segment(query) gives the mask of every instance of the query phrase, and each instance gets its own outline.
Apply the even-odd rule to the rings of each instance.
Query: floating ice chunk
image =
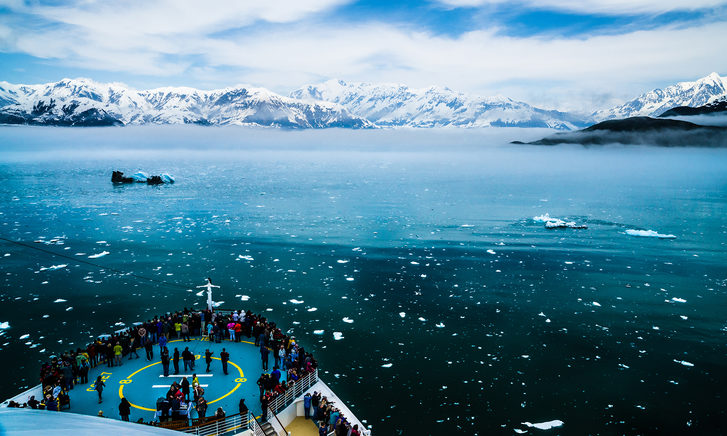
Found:
[[[680,314],[680,318],[684,320],[687,320],[688,318],[687,316],[681,315]]]
[[[346,280],[349,281],[354,281],[354,278],[352,277],[347,277]]]
[[[175,178],[171,175],[167,173],[162,173],[160,176],[163,182],[166,183],[173,183],[175,182]]]
[[[354,321],[354,320],[347,317],[344,317],[343,320],[344,322],[349,323],[353,323]]]
[[[627,235],[639,237],[650,237],[664,239],[674,239],[677,237],[672,234],[661,234],[655,231],[651,230],[645,230],[627,229],[625,232]]]
[[[426,320],[425,318],[421,317],[419,317],[418,320],[422,322],[425,322]]]
[[[203,290],[198,292],[194,295],[199,296],[201,296],[206,292]]]
[[[60,264],[58,265],[53,265],[49,267],[42,267],[41,266],[40,271],[46,271],[46,270],[50,271],[62,269],[67,267],[69,265],[65,264]]]
[[[577,224],[573,221],[566,221],[559,219],[554,219],[545,223],[545,227],[549,229],[563,228],[582,229],[587,229],[587,226],[583,224]]]
[[[19,340],[23,340],[29,338],[30,334],[25,334],[21,336],[20,335]]]
[[[463,224],[461,225],[460,226],[460,227],[465,228],[472,228],[476,226],[469,224]]]
[[[326,330],[319,329],[321,330],[314,330],[313,334],[318,335],[323,335],[325,331]]]
[[[304,301],[295,299],[290,299],[289,302],[293,304],[300,304],[304,303]]]
[[[538,316],[545,317],[547,316],[542,312],[541,311],[538,315]]]
[[[490,249],[489,250],[488,248],[487,253],[494,255],[497,253],[494,250]]]
[[[386,363],[381,365],[382,368],[389,368],[393,366],[393,363]]]
[[[335,340],[342,340],[344,337],[342,332],[333,332],[334,341]]]
[[[337,263],[341,264],[345,264],[349,262],[349,260],[346,260],[341,259],[337,260]]]
[[[515,428],[514,431],[515,433],[519,434],[523,434],[527,433],[527,430],[524,430]]]
[[[533,217],[533,221],[538,222],[546,222],[551,220],[554,219],[550,217],[548,213],[546,213],[546,214],[538,216]]]
[[[309,312],[314,312],[318,310],[316,307],[312,307],[306,310]]]
[[[94,259],[106,256],[107,255],[111,253],[107,251],[102,251],[101,253],[95,254],[88,256],[88,258],[93,259]]]
[[[549,430],[549,429],[562,426],[564,422],[560,420],[553,420],[551,421],[538,423],[522,422],[521,424],[531,428],[535,428],[543,430]]]
[[[673,361],[682,365],[689,367],[693,367],[696,366],[692,363],[687,361],[674,359]]]
[[[146,182],[149,177],[145,172],[141,171],[137,172],[131,176],[136,182]]]
[[[0,330],[5,330],[10,328],[10,326],[9,322],[0,322]]]
[[[253,261],[254,259],[252,256],[248,255],[238,255],[238,260],[242,260]]]
[[[406,317],[406,313],[404,312],[399,312],[399,316],[402,318],[405,318]]]
[[[673,297],[671,300],[671,301],[679,303],[686,303],[687,301],[686,299],[678,298],[677,297]]]
[[[545,223],[545,227],[551,229],[562,228],[586,229],[587,225],[579,225],[572,221],[565,221],[561,219],[553,217],[550,217],[548,213],[538,216],[533,217],[534,222],[541,222]]]
[[[65,299],[59,298],[57,299],[52,303],[60,303],[68,301]]]
[[[247,301],[251,298],[250,297],[246,295],[243,295],[240,297],[241,301]]]
[[[420,263],[415,261],[411,261],[410,264],[415,265],[419,265]]]
[[[592,302],[593,307],[594,306],[601,307],[601,304],[597,302],[593,301],[595,302]]]
[[[445,326],[445,324],[441,322],[437,324],[436,323],[435,327],[440,328],[444,328]]]
[[[224,301],[220,301],[216,302],[213,302],[213,307],[218,307],[222,305],[223,303],[224,305]]]
[[[70,311],[74,309],[72,308],[74,307],[70,306],[66,308],[65,311]]]

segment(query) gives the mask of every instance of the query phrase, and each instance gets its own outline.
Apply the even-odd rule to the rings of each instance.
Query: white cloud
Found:
[[[103,35],[129,36],[150,35],[173,35],[222,32],[231,29],[237,29],[261,21],[273,23],[285,23],[297,21],[309,15],[331,9],[346,3],[352,0],[287,0],[241,1],[207,0],[202,3],[197,0],[134,0],[122,2],[110,2],[102,0],[83,0],[64,4],[60,6],[46,6],[13,2],[9,7],[17,13],[25,13],[41,17],[53,23],[62,23],[82,28]]]
[[[340,4],[341,0],[290,1],[251,6],[244,2],[230,9],[217,2],[194,18],[188,3],[168,0],[146,7],[142,2],[131,2],[125,10],[111,9],[107,2],[90,2],[74,7],[47,8],[25,7],[23,13],[32,20],[0,19],[0,49],[55,60],[66,66],[134,75],[142,80],[133,85],[144,87],[142,76],[153,76],[157,84],[160,77],[181,78],[190,86],[223,86],[246,82],[284,93],[305,83],[335,78],[357,81],[398,82],[417,87],[439,85],[466,92],[485,94],[502,94],[536,104],[543,103],[562,109],[594,109],[613,103],[613,97],[631,97],[660,83],[699,78],[713,71],[727,73],[727,28],[723,22],[692,27],[668,27],[617,34],[582,37],[506,37],[494,29],[472,31],[453,38],[379,22],[356,24],[310,22],[308,15]],[[258,22],[256,26],[238,28],[244,23]],[[258,24],[260,20],[287,24]],[[33,20],[43,20],[48,25],[38,26]],[[276,10],[284,6],[288,8],[284,13]]]
[[[687,1],[679,0],[522,0],[518,1],[506,0],[435,0],[441,4],[449,8],[468,7],[478,7],[492,5],[501,5],[505,4],[509,7],[520,7],[525,6],[532,9],[555,10],[588,14],[626,15],[643,13],[648,14],[654,13],[658,14],[673,11],[685,11],[719,7],[727,4],[726,0],[691,0]]]

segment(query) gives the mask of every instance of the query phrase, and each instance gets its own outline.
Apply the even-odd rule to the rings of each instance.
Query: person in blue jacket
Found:
[[[311,400],[312,400],[310,393],[306,393],[304,397],[304,403],[305,419],[309,419],[310,417]]]

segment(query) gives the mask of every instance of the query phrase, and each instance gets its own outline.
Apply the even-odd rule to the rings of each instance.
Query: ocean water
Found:
[[[544,131],[511,129],[480,131],[346,131],[300,132],[200,127],[98,129],[0,128],[0,237],[23,242],[46,252],[0,241],[0,372],[0,397],[7,398],[37,383],[38,364],[52,354],[166,310],[206,304],[195,288],[209,275],[221,288],[214,297],[224,307],[265,312],[317,354],[324,379],[376,434],[574,434],[723,433],[727,427],[725,404],[727,336],[727,150],[632,147],[537,147],[507,144],[509,140],[542,138]],[[168,186],[112,186],[111,170],[127,172],[172,173],[178,182]],[[587,225],[588,229],[546,229],[542,215]],[[627,230],[651,230],[674,238],[632,236]],[[564,424],[544,432],[527,425],[559,420]]]

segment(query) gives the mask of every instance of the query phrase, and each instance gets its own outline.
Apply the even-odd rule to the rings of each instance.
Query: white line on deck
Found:
[[[170,385],[152,385],[152,388],[170,388]],[[200,384],[201,387],[205,388],[209,386],[208,384]]]
[[[194,375],[190,374],[179,374],[177,375],[170,375],[165,377],[164,375],[159,375],[160,378],[173,378],[190,377],[190,378]],[[197,377],[210,377],[214,376],[214,374],[197,374]]]

